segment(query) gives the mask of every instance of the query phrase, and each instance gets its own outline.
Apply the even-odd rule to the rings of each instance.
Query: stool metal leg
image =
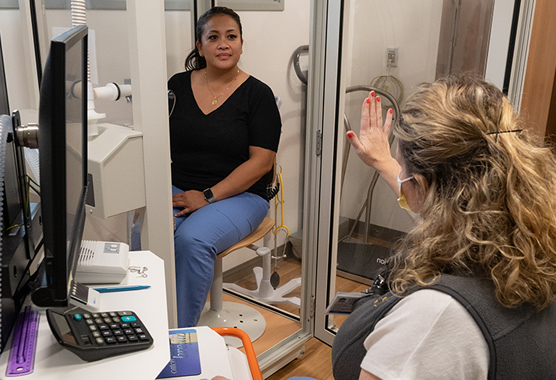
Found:
[[[259,338],[264,332],[266,328],[266,322],[261,313],[251,306],[236,302],[223,302],[222,277],[222,258],[217,258],[215,265],[215,269],[213,281],[210,292],[210,301],[205,307],[198,324],[199,326],[220,327],[234,327],[239,328],[246,332],[250,338],[252,342]],[[225,337],[226,342],[230,345],[236,347],[240,347],[243,345],[240,339],[232,337]]]

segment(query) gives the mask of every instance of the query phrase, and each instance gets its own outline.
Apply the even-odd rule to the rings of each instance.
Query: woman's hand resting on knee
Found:
[[[174,215],[177,217],[182,216],[189,213],[193,212],[209,204],[205,199],[203,192],[195,190],[189,190],[181,193],[174,194],[172,199],[174,208],[182,208],[182,210]]]

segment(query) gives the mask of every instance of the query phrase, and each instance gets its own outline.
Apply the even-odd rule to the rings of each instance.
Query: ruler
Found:
[[[10,355],[6,372],[6,376],[15,376],[26,375],[32,373],[34,369],[35,356],[40,315],[38,311],[33,311],[30,306],[25,306],[24,311],[19,314],[14,327],[13,339],[10,351]]]

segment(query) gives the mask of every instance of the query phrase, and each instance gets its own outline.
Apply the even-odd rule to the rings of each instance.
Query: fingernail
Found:
[[[392,111],[394,110],[390,109],[388,110],[389,114],[392,114],[394,112]]]
[[[371,97],[374,97],[375,96],[375,92],[373,91],[371,91]]]
[[[370,103],[370,99],[368,98],[367,97],[365,101],[368,105]]]
[[[354,135],[354,132],[352,131],[348,131],[347,133],[347,137],[351,139]]]
[[[380,101],[380,96],[377,96],[376,99],[379,103]]]

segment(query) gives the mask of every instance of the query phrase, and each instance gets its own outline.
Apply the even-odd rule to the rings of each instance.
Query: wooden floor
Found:
[[[311,377],[318,380],[334,380],[332,372],[331,355],[331,347],[315,338],[313,338],[305,344],[305,352],[302,357],[293,361],[283,368],[266,379],[269,380],[285,380],[295,376],[300,376]]]
[[[320,380],[333,380],[331,358],[331,347],[315,338],[311,338],[305,345],[305,352],[300,358],[296,359],[274,374],[267,378],[267,380],[284,380],[294,376],[303,376],[310,377]],[[265,351],[285,338],[293,334],[301,328],[300,323],[284,317],[276,313],[251,305],[261,313],[267,322],[267,328],[264,334],[252,344],[257,355]],[[225,294],[224,301],[245,303],[245,302],[229,295]]]
[[[294,376],[303,376],[310,377],[320,380],[333,380],[331,358],[331,347],[316,338],[312,338],[305,345],[305,351],[303,355],[269,377],[268,380],[285,380]],[[267,327],[265,333],[253,343],[256,354],[258,355],[301,328],[300,322],[286,318],[276,313],[257,307],[264,317],[267,323]],[[301,262],[297,259],[289,257],[280,261],[278,271],[282,284],[287,283],[291,278],[301,277]],[[224,274],[224,282],[232,282],[251,290],[256,289],[256,283],[250,269],[242,273]],[[363,284],[344,277],[336,277],[336,291],[347,292],[358,292],[367,288],[369,284]],[[299,316],[299,308],[288,305],[277,305],[277,307],[295,315]],[[339,328],[346,317],[342,316],[335,316],[333,324]],[[300,287],[286,296],[301,296]],[[224,300],[236,300],[231,296],[225,295]]]
[[[252,307],[261,313],[266,323],[266,329],[262,336],[253,342],[253,347],[257,356],[273,346],[277,344],[284,339],[292,335],[301,328],[301,323],[285,317],[279,314],[261,307],[256,306],[242,300],[226,294],[224,294],[223,299],[224,302],[233,302],[246,304]],[[241,325],[236,327],[241,328]]]

